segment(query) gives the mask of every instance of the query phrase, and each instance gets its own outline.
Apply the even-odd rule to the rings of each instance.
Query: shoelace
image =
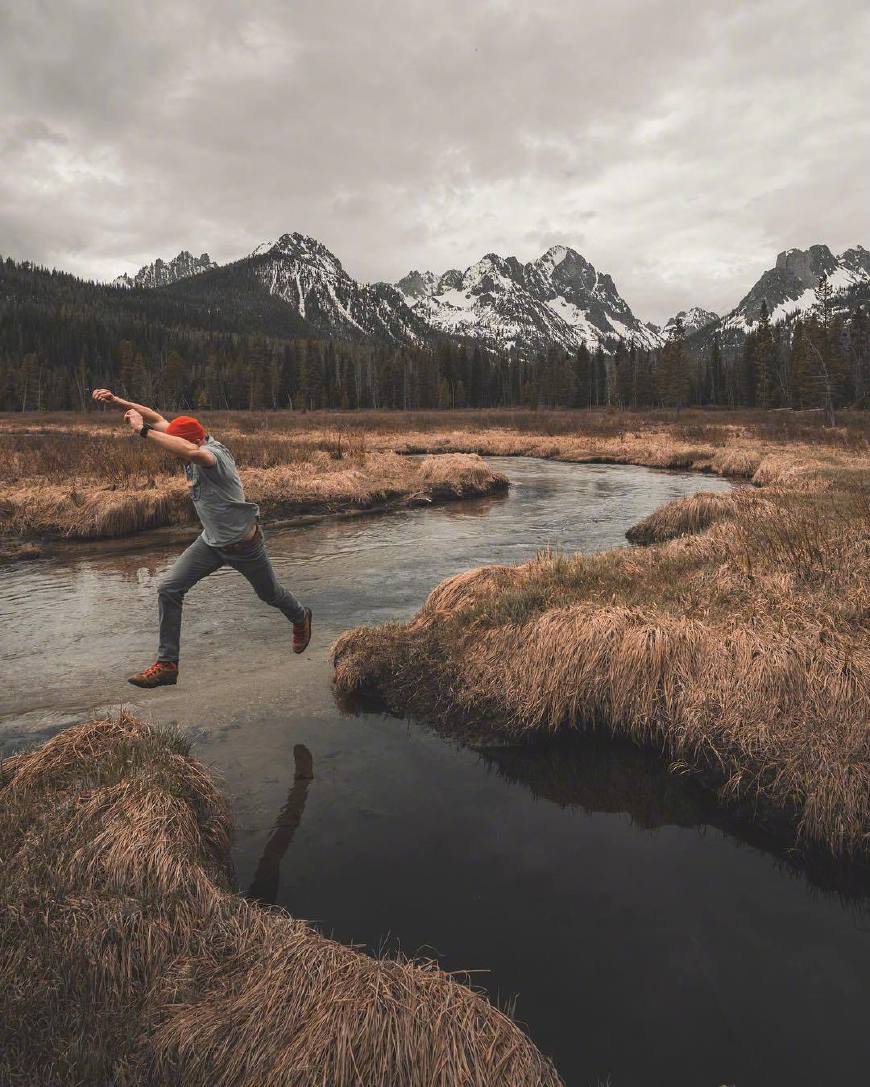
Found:
[[[153,676],[160,674],[163,670],[171,667],[170,665],[164,662],[156,662],[142,673],[143,677],[151,678]]]

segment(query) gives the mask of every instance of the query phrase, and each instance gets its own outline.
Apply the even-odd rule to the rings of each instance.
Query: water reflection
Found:
[[[651,832],[668,826],[694,829],[703,834],[710,827],[745,845],[762,851],[816,888],[870,910],[870,868],[860,862],[837,862],[824,852],[793,845],[793,826],[787,821],[762,812],[750,804],[724,806],[718,799],[715,791],[691,775],[672,773],[660,754],[640,748],[625,739],[600,733],[573,734],[535,738],[526,743],[499,742],[468,725],[454,731],[429,722],[417,722],[417,726],[438,734],[444,739],[476,752],[485,767],[507,783],[526,787],[535,797],[564,809],[578,809],[586,813],[627,814],[632,826]],[[344,716],[387,715],[398,721],[406,720],[393,714],[375,691],[347,693],[333,690],[336,706]]]
[[[281,863],[303,818],[309,788],[314,776],[312,754],[304,744],[296,744],[293,750],[295,767],[293,784],[288,794],[286,802],[276,820],[272,831],[266,843],[247,894],[247,898],[265,905],[274,905],[278,900]]]
[[[667,826],[699,829],[715,828],[740,842],[767,853],[824,891],[870,908],[870,871],[862,865],[837,863],[822,853],[791,847],[789,826],[760,823],[760,813],[722,807],[713,792],[691,777],[672,773],[660,756],[622,740],[597,735],[545,739],[521,746],[475,747],[486,766],[508,782],[525,786],[538,798],[565,808],[578,808],[588,813],[627,814],[633,826],[652,831]]]

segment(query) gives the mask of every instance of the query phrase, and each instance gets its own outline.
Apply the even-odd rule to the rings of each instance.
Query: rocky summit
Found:
[[[670,339],[676,329],[678,320],[682,323],[682,327],[685,335],[690,336],[702,330],[713,323],[719,320],[719,315],[696,305],[686,310],[680,311],[668,320],[659,331],[664,339]]]
[[[792,248],[778,254],[774,268],[765,271],[733,311],[722,319],[723,327],[730,330],[747,330],[757,323],[761,314],[762,303],[766,303],[771,322],[775,322],[811,310],[816,303],[816,290],[820,277],[826,276],[835,298],[843,298],[852,292],[870,285],[870,252],[860,245],[835,256],[827,245],[817,244],[803,250]]]
[[[216,267],[216,262],[212,261],[208,254],[204,252],[198,259],[186,250],[182,250],[176,257],[166,263],[160,257],[150,264],[142,266],[136,274],[131,276],[125,273],[117,277],[113,282],[115,286],[126,288],[140,287],[145,288],[153,288],[167,286],[181,279],[190,277]]]
[[[352,337],[368,337],[408,343],[419,342],[428,337],[429,329],[407,304],[405,298],[394,286],[384,283],[360,284],[347,273],[338,258],[325,246],[314,238],[294,232],[257,247],[248,259],[257,277],[269,293],[279,297],[294,309],[310,325],[326,333]]]

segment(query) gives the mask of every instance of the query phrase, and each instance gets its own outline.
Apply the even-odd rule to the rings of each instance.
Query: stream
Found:
[[[471,981],[513,1012],[572,1087],[690,1087],[865,1084],[870,1066],[868,896],[808,874],[752,826],[731,820],[694,781],[669,775],[659,759],[625,745],[580,739],[477,751],[452,742],[423,725],[335,704],[328,647],[348,627],[410,617],[442,578],[483,563],[521,563],[546,546],[588,551],[625,545],[624,530],[671,498],[729,485],[715,478],[631,467],[488,457],[513,482],[509,495],[266,532],[278,575],[315,614],[314,639],[304,657],[291,654],[291,629],[280,614],[261,605],[240,575],[224,569],[190,592],[185,608],[179,685],[148,692],[127,686],[125,676],[152,662],[156,641],[156,582],[182,547],[159,542],[149,551],[55,558],[0,567],[0,754],[9,754],[93,713],[125,705],[142,718],[182,727],[232,798],[236,828],[234,856],[240,889],[314,923],[325,933],[369,949],[435,957],[444,969],[470,972]]]

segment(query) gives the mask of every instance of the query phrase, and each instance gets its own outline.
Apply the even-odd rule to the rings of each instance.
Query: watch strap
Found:
[[[151,425],[147,423],[143,423],[143,425],[139,431],[139,435],[145,440],[149,431],[153,429]]]

